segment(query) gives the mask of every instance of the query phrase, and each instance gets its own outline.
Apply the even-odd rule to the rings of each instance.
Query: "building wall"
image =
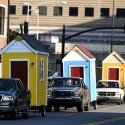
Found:
[[[8,14],[8,0],[0,0],[0,7],[6,8],[5,9],[4,18],[3,16],[4,20],[4,27],[3,25],[4,29],[4,33],[2,34],[0,34],[0,49],[2,49],[7,43],[7,30],[8,24],[7,26]]]
[[[71,35],[90,28],[91,28],[112,27],[114,25],[115,27],[119,27],[122,29],[113,30],[109,29],[105,30],[98,30],[82,34],[66,41],[66,42],[71,43],[90,43],[94,42],[98,43],[99,42],[104,43],[109,45],[113,40],[113,44],[121,44],[123,45],[125,41],[125,37],[123,29],[123,25],[125,18],[125,17],[121,18],[116,17],[117,11],[117,9],[122,8],[124,9],[125,1],[123,0],[114,0],[114,4],[112,0],[104,0],[106,1],[100,0],[89,0],[91,1],[85,0],[84,1],[78,0],[66,0],[68,4],[60,4],[60,2],[55,0],[51,1],[50,0],[41,2],[40,0],[32,1],[28,0],[27,2],[28,2],[33,6],[37,8],[37,5],[42,6],[47,6],[47,15],[43,16],[39,15],[39,25],[37,28],[37,17],[38,13],[37,16],[32,9],[31,14],[30,16],[29,14],[29,34],[39,34],[39,40],[45,45],[50,45],[54,36],[56,36],[59,38],[59,42],[61,42],[62,38],[62,29],[63,25],[66,25],[66,31],[65,37],[67,37]],[[16,1],[18,0],[12,0],[11,2],[10,0],[10,5],[15,5],[16,7],[16,14],[11,14],[10,17],[10,28],[14,30],[21,27],[18,25],[21,24],[26,20],[27,16],[22,14],[22,9],[24,5],[25,0]],[[58,6],[63,8],[62,12],[62,16],[53,16],[53,7],[56,7],[55,6],[59,7]],[[78,16],[69,16],[69,7],[78,7]],[[109,8],[109,17],[100,17],[100,8]],[[94,8],[94,16],[85,16],[85,9],[86,7],[90,7]],[[38,28],[38,33],[37,31]]]

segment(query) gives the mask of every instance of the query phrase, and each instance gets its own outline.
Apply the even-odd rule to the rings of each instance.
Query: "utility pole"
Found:
[[[62,49],[61,60],[64,58],[65,50],[65,25],[63,25],[62,40]],[[61,62],[61,76],[63,76],[63,63]]]

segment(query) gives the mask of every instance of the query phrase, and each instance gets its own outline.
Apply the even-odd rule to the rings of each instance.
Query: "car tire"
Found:
[[[43,106],[42,105],[41,112],[42,117],[45,117],[45,107]]]
[[[10,117],[15,120],[18,119],[18,106],[16,106],[15,105],[14,110],[11,116]]]
[[[55,113],[56,111],[57,113],[60,109],[60,107],[58,106],[54,106]]]
[[[83,112],[83,110],[84,104],[82,100],[81,102],[78,106],[77,104],[77,111],[79,112]]]
[[[94,110],[97,110],[97,102],[94,102]]]
[[[117,103],[117,105],[121,105],[122,99],[121,101],[121,96],[119,100]]]
[[[30,110],[30,106],[27,106],[25,113],[22,113],[22,118],[24,118],[28,119],[29,118]]]
[[[51,112],[52,108],[52,107],[53,106],[49,105],[47,106],[46,107],[46,112]]]

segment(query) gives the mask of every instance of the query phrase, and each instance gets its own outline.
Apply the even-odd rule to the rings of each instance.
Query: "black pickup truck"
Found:
[[[27,90],[24,86],[21,80],[20,79],[12,78],[0,78],[0,115],[8,116],[8,114],[11,118],[16,119],[18,118],[19,114],[23,114],[22,115],[23,118],[27,118],[29,117],[30,105],[30,101],[31,95],[30,90]]]
[[[46,111],[50,112],[53,106],[55,111],[59,111],[60,107],[64,107],[65,109],[73,107],[76,107],[78,112],[82,112],[83,110],[88,111],[90,107],[90,93],[87,86],[85,85],[84,80],[83,78],[77,77],[60,77],[56,78],[53,78],[51,82],[50,88],[48,88],[47,104]]]

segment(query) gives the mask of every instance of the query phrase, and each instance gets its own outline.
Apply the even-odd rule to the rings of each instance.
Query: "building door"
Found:
[[[119,69],[117,68],[109,68],[109,72],[108,77],[109,80],[119,80]]]
[[[71,77],[80,77],[84,78],[84,75],[83,70],[84,72],[83,68],[84,67],[71,67]]]
[[[20,78],[23,83],[25,87],[28,86],[28,62],[26,61],[11,61],[11,77],[16,78]]]

